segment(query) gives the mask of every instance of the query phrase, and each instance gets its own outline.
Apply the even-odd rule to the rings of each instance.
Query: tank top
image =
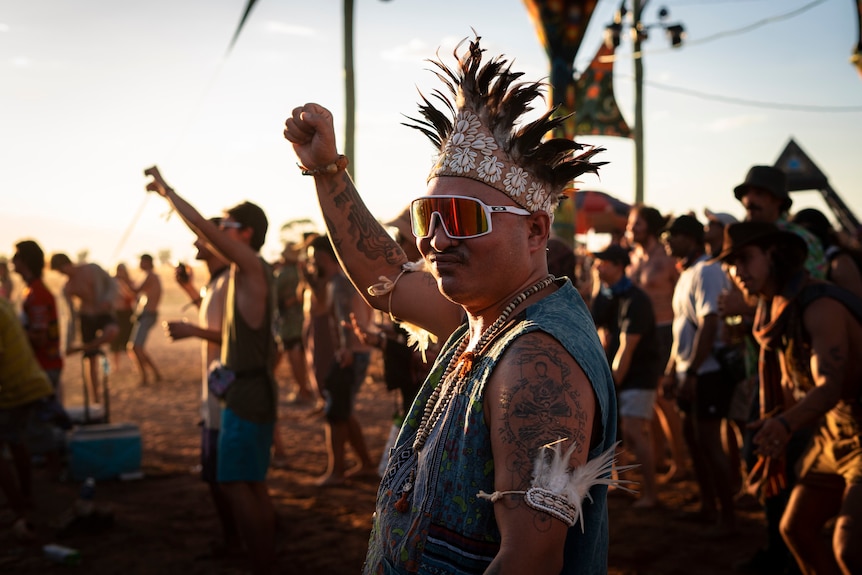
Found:
[[[273,371],[276,346],[273,330],[274,296],[274,280],[271,266],[261,259],[266,280],[269,287],[264,320],[259,328],[253,329],[245,321],[237,308],[236,295],[236,267],[232,264],[228,282],[222,336],[221,363],[235,373],[235,379],[228,389],[224,405],[241,418],[258,423],[268,423],[276,420],[276,386]]]

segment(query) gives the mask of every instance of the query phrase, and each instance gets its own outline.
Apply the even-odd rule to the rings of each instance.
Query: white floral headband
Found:
[[[531,212],[542,211],[552,214],[558,202],[558,198],[552,193],[548,187],[514,162],[497,143],[491,132],[474,112],[466,109],[460,109],[457,114],[451,135],[445,143],[438,159],[431,171],[427,181],[440,176],[453,176],[470,178],[486,184],[502,192],[511,198],[520,206]]]

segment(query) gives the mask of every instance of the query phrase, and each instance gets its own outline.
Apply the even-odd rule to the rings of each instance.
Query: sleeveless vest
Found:
[[[494,492],[494,468],[489,431],[484,421],[484,388],[495,366],[510,344],[519,337],[532,331],[544,331],[558,340],[579,365],[591,383],[596,399],[596,420],[601,424],[588,458],[593,459],[616,443],[617,410],[612,377],[593,322],[584,302],[568,279],[560,289],[530,306],[515,318],[516,324],[493,341],[487,351],[476,359],[469,377],[454,396],[417,458],[412,446],[427,400],[468,327],[464,323],[447,341],[407,417],[392,452],[378,492],[377,505],[364,572],[368,574],[471,574],[483,572],[499,551],[500,535],[494,516],[493,503],[476,497],[480,490]],[[585,531],[577,524],[569,529],[566,541],[563,573],[586,575],[606,573],[608,548],[607,489],[596,485],[583,505]],[[394,507],[415,466],[414,486],[409,495],[409,512],[400,513]]]

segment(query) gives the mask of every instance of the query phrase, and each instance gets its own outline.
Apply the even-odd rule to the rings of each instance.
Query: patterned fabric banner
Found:
[[[551,105],[560,105],[560,113],[567,114],[574,112],[576,108],[577,89],[574,77],[574,61],[580,47],[584,35],[598,0],[523,0],[535,26],[538,36],[548,55],[550,62]],[[564,133],[558,134],[559,137],[575,137],[575,128],[573,120],[563,126]]]
[[[552,106],[560,105],[559,113],[563,115],[573,113],[576,107],[577,87],[574,78],[574,61],[595,8],[599,0],[523,0],[535,27],[538,37],[545,49],[550,61],[550,79],[551,89],[549,100]],[[555,213],[553,233],[573,248],[574,243],[575,227],[575,209],[573,200],[567,199],[561,202]],[[557,137],[575,138],[575,118],[571,118],[558,129]]]
[[[613,55],[614,50],[603,43],[600,47],[588,69],[578,78],[576,91],[579,95],[575,119],[577,136],[582,134],[623,137],[632,137],[631,131],[622,115],[616,102],[613,87],[613,58],[607,57]]]

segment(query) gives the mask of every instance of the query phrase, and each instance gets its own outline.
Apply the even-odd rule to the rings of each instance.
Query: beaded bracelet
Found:
[[[347,156],[340,154],[334,161],[328,164],[311,169],[305,167],[300,164],[297,164],[301,171],[301,174],[305,176],[313,176],[321,174],[334,174],[345,169],[349,163]]]

